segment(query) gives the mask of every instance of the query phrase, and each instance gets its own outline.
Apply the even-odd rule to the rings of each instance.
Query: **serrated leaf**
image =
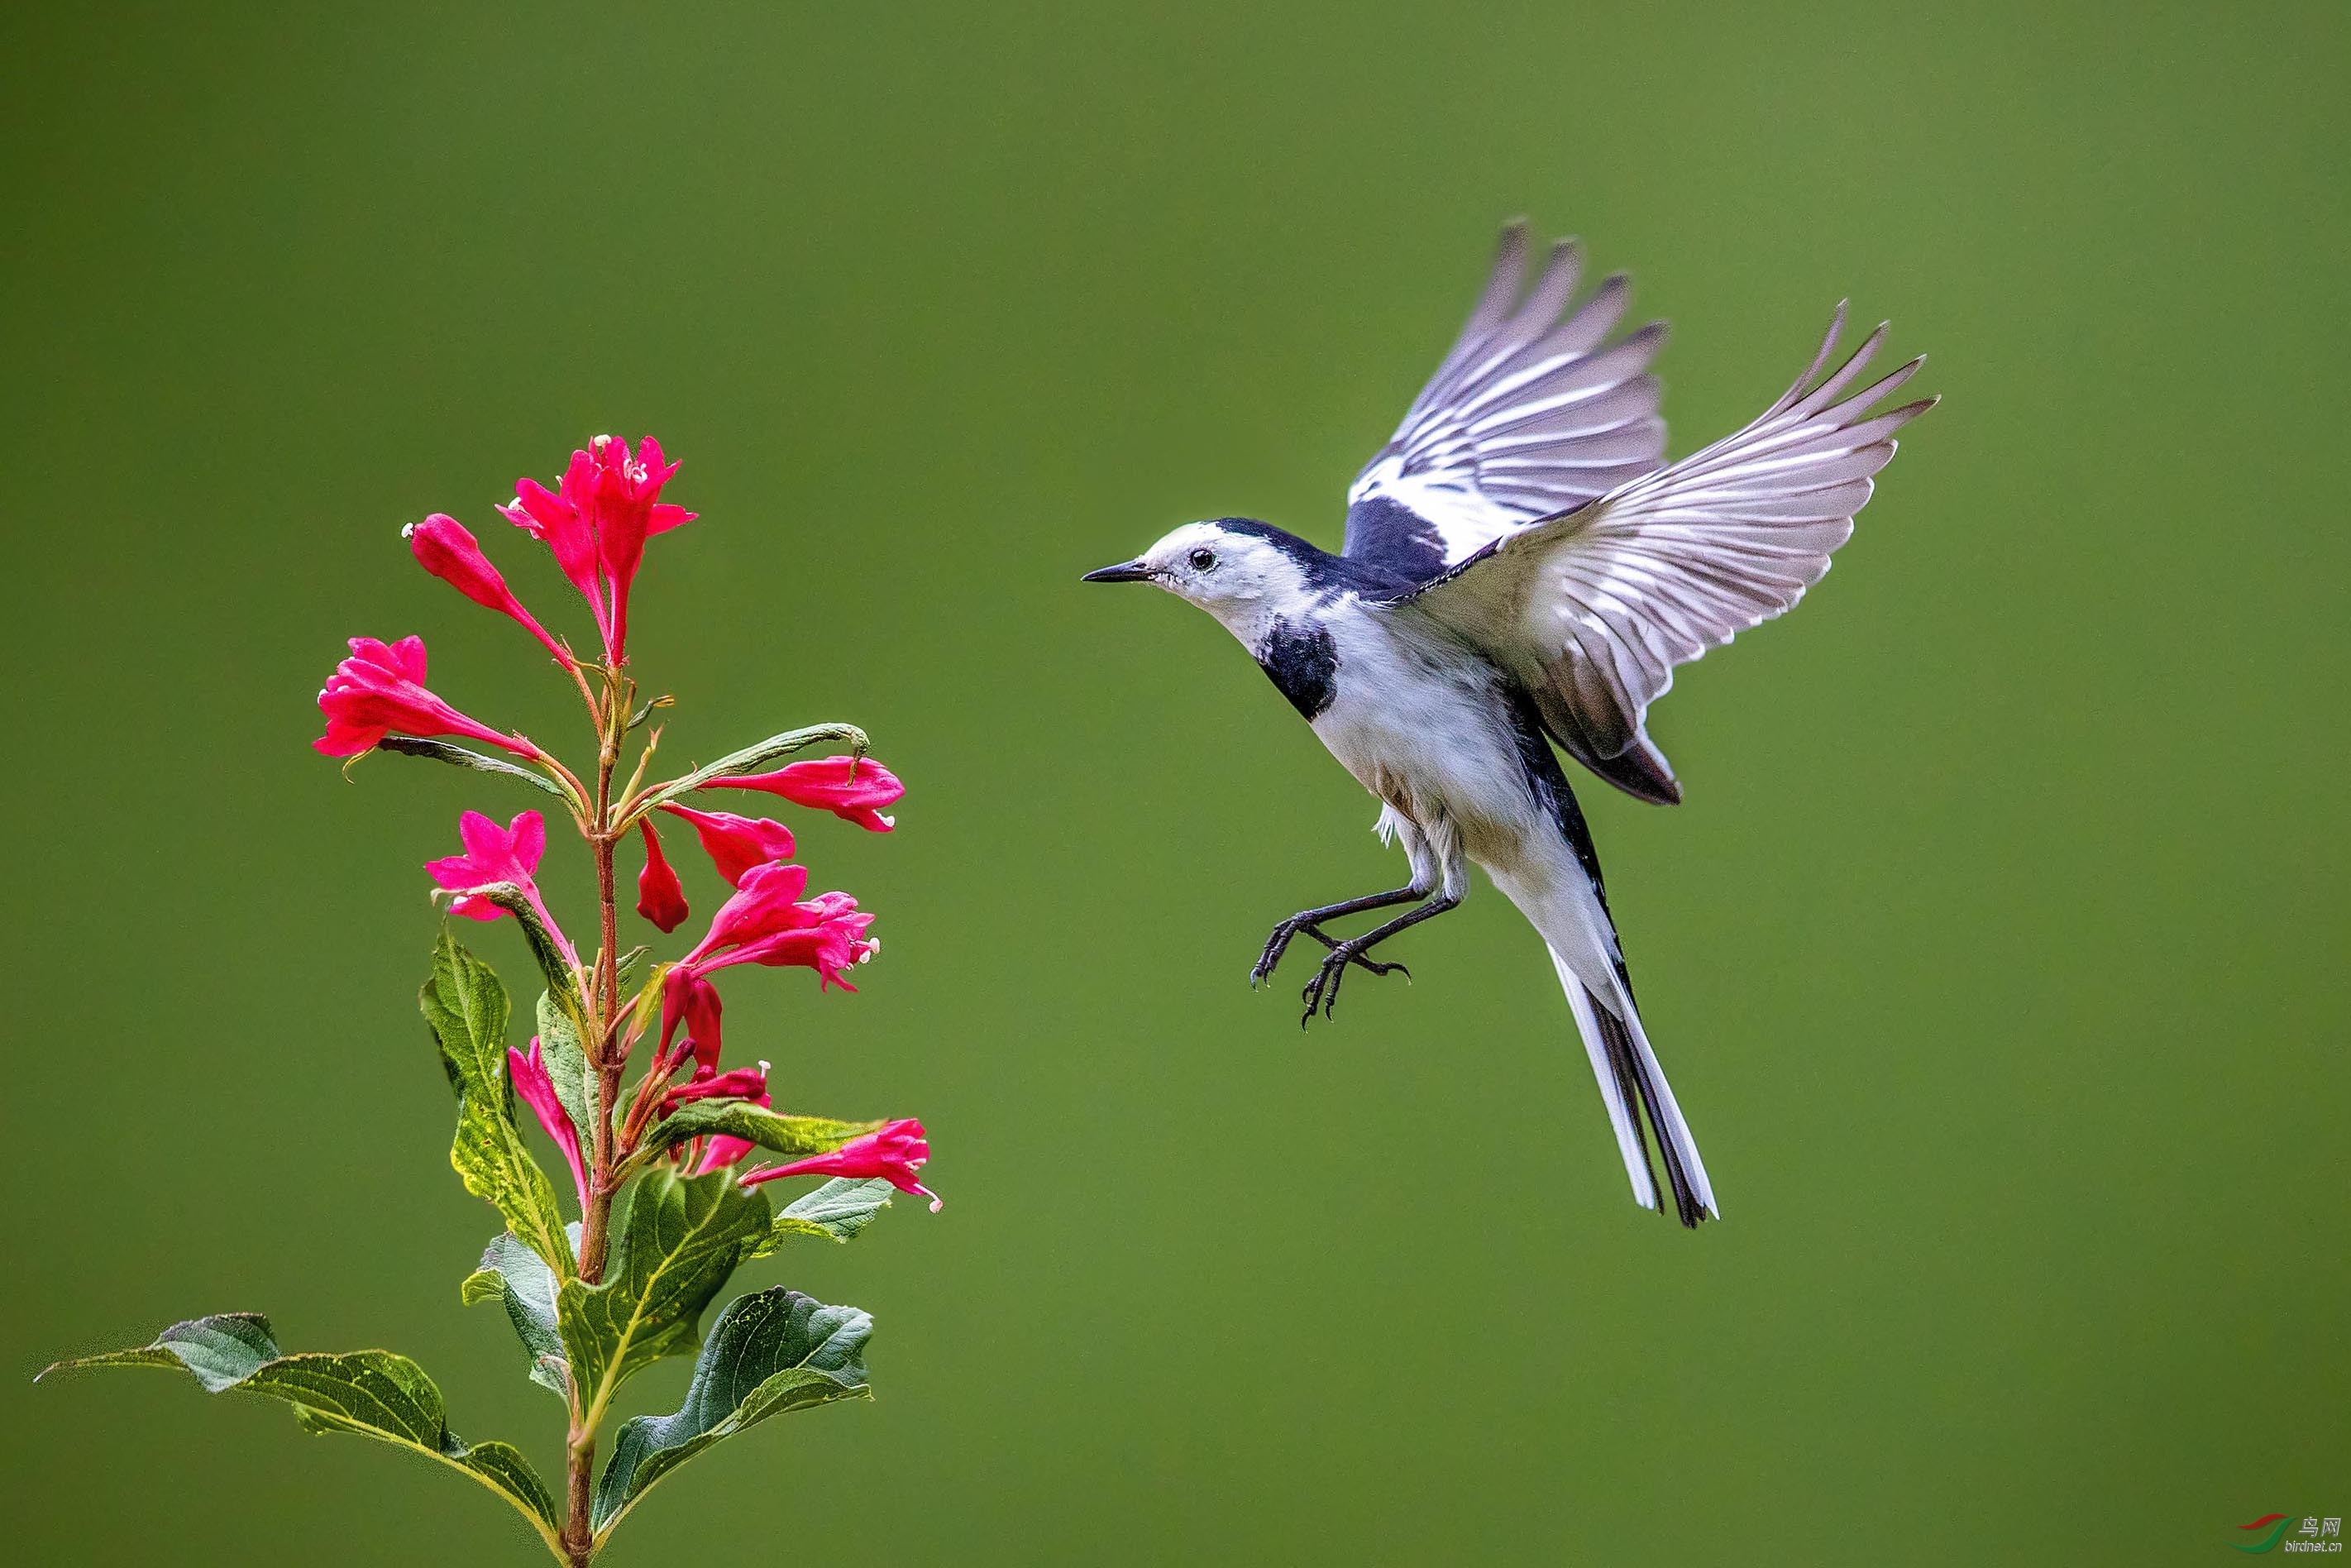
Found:
[[[845,1122],[821,1117],[783,1114],[741,1101],[688,1101],[647,1134],[640,1149],[649,1154],[704,1134],[719,1134],[741,1138],[776,1153],[798,1156],[831,1153],[855,1137],[880,1129],[882,1122]]]
[[[803,1236],[844,1242],[855,1237],[891,1202],[892,1184],[881,1178],[835,1178],[790,1203],[777,1215],[767,1236],[750,1253],[753,1258],[768,1256],[794,1236]]]
[[[506,1053],[505,1033],[511,1008],[507,994],[493,970],[456,942],[444,926],[434,946],[432,974],[420,994],[420,1008],[434,1032],[454,1088],[462,1095],[482,1085],[497,1085],[510,1104],[510,1090],[505,1086]]]
[[[682,1408],[668,1416],[637,1416],[622,1425],[595,1496],[593,1521],[599,1545],[631,1508],[661,1479],[702,1450],[774,1415],[866,1394],[868,1376],[861,1354],[872,1331],[872,1318],[858,1308],[826,1306],[803,1294],[777,1287],[738,1298],[720,1315],[699,1355]]]
[[[562,1283],[557,1296],[558,1325],[585,1419],[594,1427],[624,1380],[660,1357],[690,1353],[698,1340],[700,1315],[747,1252],[769,1232],[771,1209],[765,1195],[741,1188],[728,1173],[684,1180],[664,1166],[637,1182],[605,1281],[592,1286],[574,1278]]]
[[[450,1159],[469,1191],[496,1206],[507,1227],[564,1278],[575,1271],[552,1185],[527,1150],[515,1121],[511,1086],[507,1081],[505,1038],[510,1006],[506,990],[490,967],[455,942],[444,927],[434,948],[432,975],[420,992],[420,1007],[439,1045],[445,1070],[458,1095],[459,1111]]]
[[[520,1451],[503,1441],[467,1445],[448,1429],[443,1396],[430,1378],[411,1359],[377,1349],[348,1354],[280,1354],[267,1320],[257,1313],[228,1313],[192,1320],[169,1327],[149,1346],[59,1362],[38,1375],[71,1369],[141,1366],[187,1370],[207,1392],[243,1391],[286,1400],[309,1431],[357,1434],[395,1445],[447,1465],[490,1489],[520,1511],[552,1550],[560,1552],[559,1521],[554,1500]]]
[[[557,1302],[559,1281],[542,1260],[508,1232],[501,1232],[485,1249],[478,1269],[461,1284],[461,1300],[466,1306],[495,1300],[502,1304],[530,1361],[530,1379],[568,1401],[569,1396],[569,1365],[558,1327]],[[575,1251],[580,1226],[576,1221],[566,1229]]]
[[[588,1061],[576,1019],[552,991],[543,991],[538,1003],[537,1015],[542,1061],[557,1094],[585,1150],[599,1122],[597,1104],[600,1083]]]

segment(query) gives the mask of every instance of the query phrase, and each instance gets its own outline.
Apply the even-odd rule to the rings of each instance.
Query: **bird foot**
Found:
[[[1359,965],[1379,977],[1400,971],[1410,980],[1409,969],[1400,963],[1378,962],[1366,956],[1366,946],[1353,940],[1329,943],[1331,950],[1313,978],[1301,993],[1306,1008],[1301,1018],[1301,1030],[1310,1023],[1319,1008],[1327,1020],[1332,1018],[1343,977],[1350,965]]]
[[[1336,943],[1311,922],[1301,917],[1293,916],[1280,923],[1273,928],[1258,960],[1250,971],[1249,985],[1253,988],[1271,977],[1292,939],[1301,932],[1311,936],[1327,946],[1335,946]]]
[[[1312,921],[1301,915],[1281,921],[1274,927],[1259,956],[1249,974],[1249,983],[1252,988],[1270,979],[1293,938],[1300,935],[1308,936],[1326,948],[1335,951],[1343,945],[1340,940],[1330,936]],[[1361,956],[1359,948],[1355,961],[1376,973],[1383,974],[1398,966],[1384,965]]]

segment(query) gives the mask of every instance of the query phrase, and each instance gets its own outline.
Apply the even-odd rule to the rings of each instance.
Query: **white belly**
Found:
[[[1502,722],[1499,672],[1434,641],[1419,642],[1410,622],[1353,622],[1335,638],[1339,661],[1336,700],[1312,721],[1314,730],[1342,765],[1398,815],[1433,838],[1458,836],[1463,852],[1490,870],[1520,863],[1530,839],[1557,837],[1528,786],[1513,737]]]
[[[1529,783],[1499,672],[1413,619],[1351,620],[1332,627],[1339,662],[1332,702],[1311,725],[1334,757],[1389,810],[1382,826],[1399,825],[1416,873],[1458,897],[1467,891],[1466,860],[1478,862],[1593,993],[1613,1002],[1620,995],[1613,961],[1617,951],[1614,930],[1582,864]]]

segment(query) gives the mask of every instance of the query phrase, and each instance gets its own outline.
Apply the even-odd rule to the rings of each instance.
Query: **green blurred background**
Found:
[[[793,1105],[927,1119],[945,1214],[902,1203],[854,1248],[806,1249],[746,1271],[872,1310],[877,1401],[780,1422],[712,1455],[642,1510],[610,1560],[651,1564],[665,1527],[738,1562],[1071,1563],[2220,1562],[2237,1523],[2271,1512],[2351,1515],[2342,707],[2351,16],[2343,7],[2067,6],[1979,7],[1332,7],[822,6],[126,10],[20,5],[0,18],[6,345],[11,1007],[0,1412],[12,1562],[277,1564],[530,1562],[538,1549],[495,1500],[423,1466],[155,1377],[28,1386],[37,1366],[208,1310],[266,1309],[291,1347],[403,1349],[441,1379],[460,1432],[514,1437],[551,1465],[554,1419],[496,1312],[455,1301],[490,1226],[445,1166],[451,1104],[413,1007],[434,925],[422,873],[465,805],[520,810],[496,784],[387,757],[341,777],[310,751],[314,693],[350,633],[427,635],[438,689],[474,713],[554,738],[572,710],[526,641],[412,567],[397,529],[434,508],[467,520],[535,605],[579,635],[585,617],[490,505],[600,430],[659,434],[702,520],[651,549],[633,650],[690,758],[803,720],[853,718],[913,787],[894,837],[807,821],[802,858],[880,911],[886,951],[853,998],[761,971],[729,992],[732,1053],[772,1057]],[[1929,361],[1944,407],[1914,431],[1834,573],[1796,615],[1686,671],[1656,722],[1689,795],[1671,812],[1584,789],[1652,1025],[1729,1216],[1695,1237],[1635,1208],[1540,946],[1491,890],[1404,944],[1417,984],[1358,982],[1331,1029],[1242,982],[1269,923],[1301,904],[1393,883],[1366,800],[1217,628],[1168,600],[1074,583],[1186,517],[1246,511],[1335,542],[1342,489],[1430,371],[1480,280],[1495,225],[1514,212],[1584,237],[1677,331],[1663,362],[1677,455],[1742,423],[1803,363],[1838,297]],[[666,1408],[685,1372],[671,1362],[638,1385]]]

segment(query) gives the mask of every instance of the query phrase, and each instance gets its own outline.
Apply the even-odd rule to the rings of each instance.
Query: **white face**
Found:
[[[1205,609],[1246,641],[1259,633],[1276,615],[1297,613],[1313,599],[1298,564],[1270,541],[1256,535],[1231,531],[1213,522],[1194,522],[1169,532],[1136,559],[1135,565],[1150,571],[1152,580],[1175,595]]]

